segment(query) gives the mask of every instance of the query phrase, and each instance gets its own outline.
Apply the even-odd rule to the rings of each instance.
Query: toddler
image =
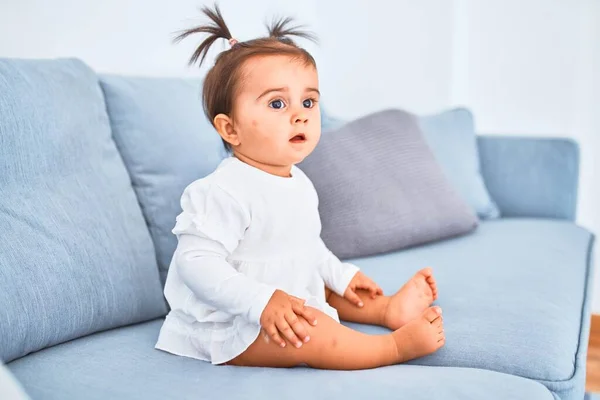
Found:
[[[208,34],[189,61],[202,63],[211,45],[220,39],[228,40],[231,48],[219,54],[203,84],[203,101],[205,114],[215,127],[230,155],[209,175],[190,184],[181,195],[181,208],[173,232],[179,240],[166,280],[165,295],[171,309],[161,329],[156,348],[175,354],[194,358],[220,365],[283,367],[306,365],[316,368],[346,370],[373,368],[402,362],[434,352],[444,345],[445,340],[440,307],[430,307],[437,296],[436,282],[429,267],[419,271],[393,296],[384,296],[381,288],[354,265],[342,262],[328,250],[320,237],[321,227],[317,194],[310,180],[296,165],[312,152],[320,138],[319,84],[316,63],[311,55],[292,41],[292,36],[314,39],[311,34],[290,26],[290,18],[272,24],[267,37],[241,42],[233,38],[217,6],[202,10],[212,23],[184,31],[178,39],[197,33]],[[385,326],[393,331],[384,335],[366,335],[339,324],[341,320]]]

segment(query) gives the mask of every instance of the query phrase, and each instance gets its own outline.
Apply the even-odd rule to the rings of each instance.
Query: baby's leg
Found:
[[[303,364],[320,369],[350,370],[374,368],[399,363],[429,354],[443,346],[444,338],[441,311],[437,306],[428,309],[418,318],[396,331],[385,335],[368,335],[347,328],[318,310],[313,309],[319,324],[312,326],[302,319],[309,333],[311,339],[300,348],[289,346],[282,348],[272,341],[268,341],[263,334],[242,354],[228,363],[229,365],[271,367],[291,367]]]
[[[363,307],[359,307],[345,298],[341,297],[327,288],[325,290],[326,299],[329,305],[336,309],[341,320],[366,324],[385,326],[385,317],[386,311],[392,297],[379,295],[374,298],[371,298],[370,292],[365,290],[357,290],[356,293],[360,298],[363,303]]]
[[[355,291],[364,303],[363,307],[358,307],[349,301],[326,289],[327,302],[338,311],[340,319],[347,321],[385,326],[394,331],[418,316],[438,298],[437,285],[431,268],[426,268],[419,271],[410,279],[392,296],[378,296],[372,300],[368,291],[361,290]]]

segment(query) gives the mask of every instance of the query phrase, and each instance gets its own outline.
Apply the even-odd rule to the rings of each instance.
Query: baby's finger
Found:
[[[279,331],[291,344],[299,348],[301,345],[300,339],[296,336],[293,330],[287,321],[285,317],[281,318],[276,324]]]
[[[371,282],[368,289],[371,295],[371,298],[376,298],[380,289],[374,282]]]
[[[375,298],[377,294],[378,290],[378,287],[376,283],[369,279],[365,279],[364,281],[360,282],[361,283],[357,285],[358,288],[366,290],[369,292],[371,298]]]
[[[304,304],[300,304],[292,302],[292,309],[296,315],[301,316],[302,316],[312,325],[316,325],[316,319],[313,314]]]
[[[305,326],[294,312],[290,312],[290,313],[286,315],[286,320],[293,330],[294,332],[301,342],[306,343],[310,340],[308,333]],[[293,342],[296,347],[300,347],[302,343],[295,343]]]
[[[286,344],[284,340],[280,336],[276,326],[275,327],[275,324],[271,325],[267,328],[265,330],[272,340],[276,343],[282,348],[286,346]]]
[[[292,300],[297,302],[303,305],[304,304],[307,302],[305,301],[307,300],[303,299],[293,296],[290,295],[290,297]]]
[[[363,307],[363,303],[359,296],[352,290],[348,289],[345,294],[345,298],[352,303],[359,307]]]
[[[376,295],[383,295],[383,290],[379,285],[375,284],[376,288]]]
[[[307,307],[293,307],[294,312],[298,315],[302,316],[313,326],[317,324],[317,320],[313,312]]]

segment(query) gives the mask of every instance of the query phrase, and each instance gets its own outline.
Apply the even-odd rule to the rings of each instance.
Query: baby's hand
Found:
[[[282,336],[288,339],[294,345],[298,348],[302,346],[302,342],[308,342],[310,338],[303,323],[297,316],[303,316],[311,325],[316,325],[317,321],[312,312],[304,306],[305,300],[292,296],[280,290],[276,290],[262,313],[260,321],[262,327],[267,334],[271,338],[283,348],[286,344]]]
[[[364,306],[360,298],[356,293],[356,289],[361,289],[368,290],[371,294],[371,298],[374,298],[378,295],[382,295],[383,293],[382,289],[373,281],[361,272],[359,270],[355,275],[348,286],[344,294],[344,298],[348,300],[353,303],[359,307]]]

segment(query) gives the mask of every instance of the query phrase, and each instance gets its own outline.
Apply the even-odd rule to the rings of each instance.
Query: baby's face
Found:
[[[288,167],[301,161],[313,151],[319,140],[321,131],[320,112],[317,103],[319,99],[317,70],[311,65],[306,65],[303,61],[293,59],[287,56],[267,56],[250,59],[244,66],[238,94],[235,101],[233,115],[234,127],[241,143],[233,151],[261,164],[274,167]]]

